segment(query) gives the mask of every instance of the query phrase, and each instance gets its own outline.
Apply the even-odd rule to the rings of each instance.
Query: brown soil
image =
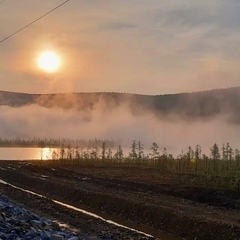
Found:
[[[105,218],[110,219],[127,226],[148,233],[159,239],[172,240],[182,238],[186,239],[223,240],[240,239],[240,195],[236,193],[212,190],[206,190],[199,188],[180,188],[172,180],[177,178],[168,174],[165,174],[153,169],[109,167],[85,167],[77,165],[60,165],[55,162],[40,162],[0,161],[0,179],[17,186],[43,195],[48,198],[41,198],[13,188],[7,185],[0,184],[0,189],[5,195],[29,208],[68,224],[78,229],[84,234],[96,239],[149,239],[149,237],[121,228],[112,225],[58,205],[50,199],[54,199],[97,214]]]

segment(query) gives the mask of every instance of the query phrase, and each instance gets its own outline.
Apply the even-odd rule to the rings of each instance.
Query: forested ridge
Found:
[[[238,124],[240,119],[239,113],[240,105],[240,87],[234,87],[236,88],[223,89],[219,89],[207,91],[190,93],[169,94],[161,95],[145,95],[121,93],[75,93],[43,94],[35,94],[19,93],[0,91],[0,105],[3,106],[18,107],[31,105],[35,104],[43,107],[50,108],[74,109],[78,111],[90,111],[93,109],[100,108],[105,111],[109,111],[120,106],[127,106],[135,115],[149,110],[159,116],[166,116],[172,114],[179,116],[186,119],[195,119],[201,118],[206,119],[220,115],[224,115],[228,114],[231,121]]]

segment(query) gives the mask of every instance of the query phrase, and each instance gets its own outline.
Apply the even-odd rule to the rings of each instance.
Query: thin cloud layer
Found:
[[[8,90],[27,92],[79,92],[110,91],[155,94],[191,91],[235,86],[239,85],[240,64],[239,57],[239,20],[240,2],[233,0],[214,0],[210,2],[206,0],[199,2],[188,0],[180,1],[176,0],[166,1],[153,0],[115,1],[84,1],[80,0],[70,2],[65,6],[37,23],[15,37],[0,45],[0,83],[3,89]],[[0,20],[5,23],[1,28],[0,38],[3,38],[49,10],[59,3],[57,0],[42,3],[38,0],[33,2],[24,0],[20,3],[8,1],[0,6]],[[47,48],[54,48],[63,58],[65,67],[57,74],[44,74],[36,68],[35,63],[37,53]]]

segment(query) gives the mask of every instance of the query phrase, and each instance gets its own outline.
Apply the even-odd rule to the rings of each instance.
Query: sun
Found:
[[[38,67],[43,70],[50,73],[55,72],[59,69],[61,64],[61,60],[59,56],[56,52],[52,51],[45,51],[40,54],[37,61]]]

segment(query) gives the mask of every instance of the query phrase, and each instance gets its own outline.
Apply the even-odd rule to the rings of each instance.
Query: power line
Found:
[[[21,28],[15,32],[4,38],[5,39],[0,40],[0,44],[5,41],[12,37],[20,32],[24,30],[38,21],[51,13],[59,8],[71,0],[67,0],[65,1],[51,10],[46,13],[33,21]],[[2,0],[4,1],[6,0]]]
[[[0,3],[0,5],[6,1],[7,0],[2,0]]]

